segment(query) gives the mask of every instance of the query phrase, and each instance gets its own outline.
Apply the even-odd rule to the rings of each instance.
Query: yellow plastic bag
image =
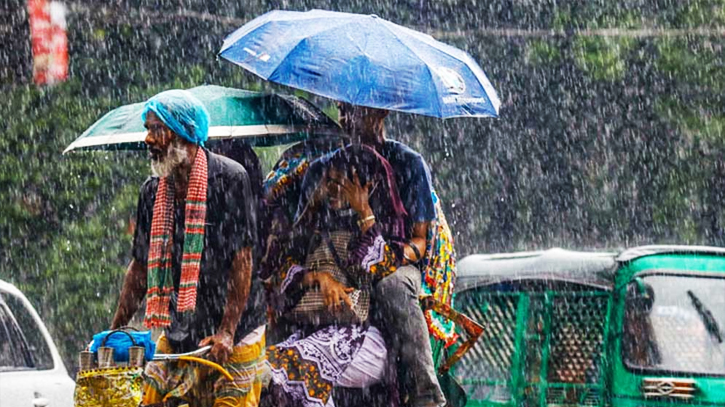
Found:
[[[142,367],[113,367],[78,372],[74,398],[76,407],[104,407],[108,406],[121,407],[138,407],[142,399],[144,379]]]

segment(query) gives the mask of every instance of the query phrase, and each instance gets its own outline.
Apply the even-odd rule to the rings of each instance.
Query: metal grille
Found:
[[[599,382],[600,376],[600,366],[603,350],[606,308],[608,304],[608,296],[579,296],[567,295],[554,298],[552,313],[550,348],[548,363],[548,372],[547,379],[549,383],[562,383],[593,384]]]
[[[511,397],[509,382],[512,366],[512,359],[515,352],[516,334],[516,323],[518,296],[498,295],[469,295],[457,297],[457,308],[484,326],[484,332],[475,345],[461,360],[456,366],[455,373],[458,379],[463,385],[470,399],[496,401],[508,401]]]
[[[526,344],[523,348],[524,356],[522,368],[524,373],[524,380],[530,384],[539,384],[541,380],[543,357],[543,350],[545,346],[546,332],[545,333],[546,315],[546,307],[543,295],[534,295],[529,298],[529,305],[527,313],[526,332],[525,336],[526,340]],[[532,394],[532,390],[528,390],[526,394]],[[537,398],[539,397],[537,392]]]
[[[455,376],[462,385],[470,401],[496,402],[525,407],[581,406],[586,407],[603,406],[604,400],[602,393],[603,377],[601,372],[610,296],[607,292],[583,291],[556,292],[552,291],[494,293],[476,290],[463,293],[456,298],[457,308],[484,326],[484,333],[476,344],[454,368]]]
[[[550,387],[547,392],[546,402],[548,406],[572,406],[593,407],[600,406],[603,400],[599,389],[587,388],[572,388]]]

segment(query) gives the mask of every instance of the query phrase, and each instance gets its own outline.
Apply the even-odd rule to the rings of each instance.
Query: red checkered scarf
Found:
[[[148,328],[169,326],[171,322],[170,311],[170,302],[174,289],[172,273],[172,262],[174,214],[174,183],[169,181],[166,176],[159,179],[156,198],[153,209],[150,239],[150,247],[147,266],[148,274],[147,306],[144,323]],[[185,231],[177,309],[178,312],[189,312],[195,310],[198,280],[204,243],[204,228],[206,216],[206,210],[208,175],[207,157],[204,151],[199,148],[191,171],[185,206]]]

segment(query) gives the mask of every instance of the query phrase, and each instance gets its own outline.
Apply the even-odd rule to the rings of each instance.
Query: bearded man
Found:
[[[265,345],[265,304],[259,280],[253,273],[253,247],[256,240],[256,205],[245,169],[238,163],[210,152],[203,147],[208,135],[209,118],[206,109],[192,94],[182,90],[171,90],[159,94],[147,101],[142,116],[148,133],[145,142],[150,150],[152,175],[141,188],[131,262],[128,267],[118,307],[111,328],[115,329],[127,324],[139,307],[145,293],[147,302],[144,324],[150,328],[163,328],[164,332],[157,342],[157,353],[184,353],[211,344],[210,356],[231,372],[235,380],[231,382],[197,366],[178,364],[173,367],[153,362],[147,365],[147,382],[143,405],[152,405],[174,398],[190,401],[192,405],[211,404],[215,406],[256,406],[259,400]],[[202,388],[213,383],[213,389]]]

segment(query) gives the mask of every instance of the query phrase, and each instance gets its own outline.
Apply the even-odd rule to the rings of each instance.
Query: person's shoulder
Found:
[[[149,176],[142,184],[139,190],[139,208],[150,208],[155,200],[156,195],[159,183],[159,178],[155,176]]]
[[[401,142],[393,140],[386,140],[384,148],[385,154],[383,154],[388,161],[393,161],[405,163],[408,165],[414,165],[424,167],[427,165],[422,155],[405,144]]]
[[[145,196],[149,196],[154,195],[158,187],[159,181],[159,177],[155,176],[149,176],[142,185],[140,189],[140,193]]]
[[[390,154],[395,156],[416,158],[417,159],[422,159],[422,155],[407,145],[401,142],[394,140],[385,140],[385,150]]]
[[[212,178],[219,177],[227,179],[236,179],[248,177],[247,172],[243,165],[227,157],[211,152],[207,150],[208,160],[208,165],[209,177]]]

